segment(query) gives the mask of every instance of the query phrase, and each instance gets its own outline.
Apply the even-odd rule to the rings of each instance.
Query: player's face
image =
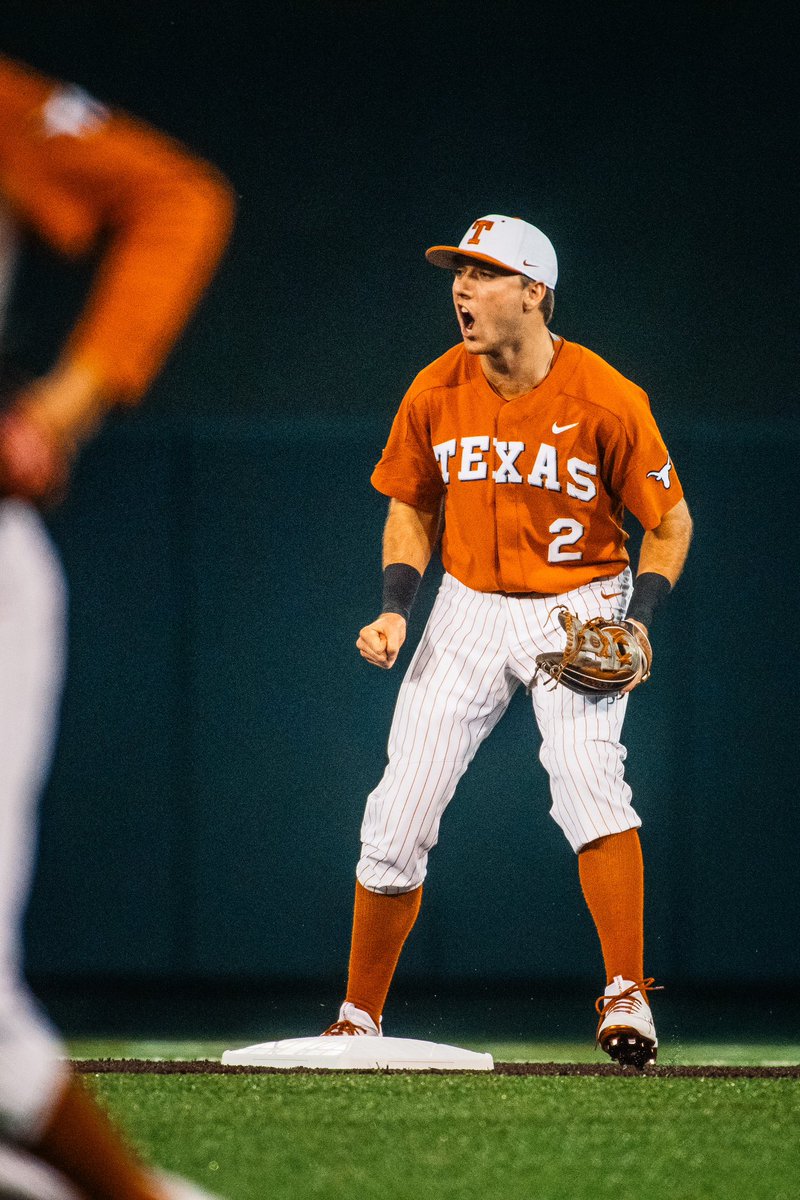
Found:
[[[519,343],[525,328],[523,301],[525,292],[521,285],[521,277],[478,262],[458,265],[454,270],[453,300],[465,348],[472,354],[489,354]]]

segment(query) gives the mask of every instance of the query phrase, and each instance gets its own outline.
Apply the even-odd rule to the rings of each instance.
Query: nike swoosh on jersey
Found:
[[[553,434],[559,434],[573,428],[578,427],[579,421],[574,423],[561,426],[553,422],[552,429]]]
[[[604,599],[609,600],[613,598],[616,598],[622,595],[622,592],[619,592],[607,594],[601,591],[601,597]]]

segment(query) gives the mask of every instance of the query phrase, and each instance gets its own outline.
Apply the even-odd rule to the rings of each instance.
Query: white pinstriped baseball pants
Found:
[[[536,669],[536,654],[563,648],[564,635],[554,610],[562,602],[584,620],[598,615],[620,618],[626,610],[632,586],[629,568],[620,577],[595,582],[561,595],[538,598],[476,592],[446,573],[421,639],[401,686],[389,738],[389,761],[380,783],[368,798],[361,831],[362,851],[356,874],[364,888],[387,895],[417,889],[425,878],[428,853],[437,842],[440,821],[459,781],[480,746],[503,715],[518,685],[529,685]],[[631,803],[631,791],[624,779],[625,750],[620,739],[628,698],[585,698],[540,677],[531,690],[534,711],[542,738],[540,758],[549,775],[552,803],[550,812],[576,852],[598,838],[641,826]]]

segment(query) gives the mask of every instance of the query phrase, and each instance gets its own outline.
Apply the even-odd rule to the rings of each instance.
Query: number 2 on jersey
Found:
[[[581,538],[585,532],[584,525],[572,519],[562,518],[554,521],[549,527],[549,533],[558,535],[550,544],[548,550],[548,562],[553,563],[582,560],[582,550],[568,551],[565,547],[575,545]]]

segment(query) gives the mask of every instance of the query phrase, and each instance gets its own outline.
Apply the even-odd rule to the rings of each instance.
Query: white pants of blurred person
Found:
[[[18,1148],[7,1145],[0,1142],[0,1200],[86,1200],[66,1180],[56,1172]]]
[[[66,591],[60,562],[36,509],[22,500],[0,500],[0,1136],[24,1143],[38,1138],[66,1077],[63,1046],[37,1006],[22,978],[21,929],[36,849],[38,799],[50,765],[63,678],[66,613]]]

